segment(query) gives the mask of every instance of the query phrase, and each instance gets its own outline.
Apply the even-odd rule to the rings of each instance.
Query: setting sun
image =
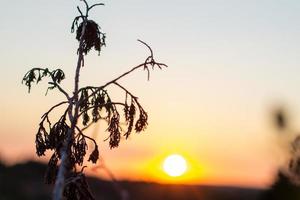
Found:
[[[170,176],[175,177],[180,176],[186,172],[187,166],[186,161],[182,156],[175,154],[169,156],[164,160],[163,167],[164,171]]]

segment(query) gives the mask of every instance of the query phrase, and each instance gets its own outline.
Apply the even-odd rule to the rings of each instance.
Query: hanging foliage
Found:
[[[37,156],[44,156],[47,151],[51,151],[52,155],[48,163],[48,167],[45,176],[45,182],[48,184],[55,184],[54,191],[54,199],[62,199],[73,200],[86,199],[90,200],[94,199],[88,187],[83,171],[85,161],[91,162],[95,164],[99,158],[99,148],[97,142],[91,137],[90,137],[83,132],[92,125],[101,120],[106,122],[108,135],[106,140],[109,141],[110,148],[118,147],[122,138],[127,139],[134,131],[138,133],[145,130],[148,124],[148,115],[139,102],[137,97],[124,87],[117,82],[122,78],[137,69],[142,68],[147,71],[149,80],[149,69],[168,67],[164,64],[155,62],[152,50],[147,44],[139,40],[143,44],[150,50],[150,55],[140,64],[116,78],[100,86],[90,86],[79,88],[78,84],[79,82],[80,69],[84,64],[84,56],[93,49],[99,53],[105,45],[105,34],[100,31],[100,27],[95,21],[88,19],[89,11],[96,6],[104,5],[100,3],[89,6],[86,0],[83,1],[86,7],[85,15],[78,6],[79,15],[73,20],[71,31],[76,33],[76,38],[79,42],[78,55],[78,62],[76,68],[74,91],[70,94],[62,88],[61,83],[65,78],[64,72],[60,69],[50,70],[47,68],[34,68],[27,72],[21,81],[28,87],[28,92],[30,92],[33,84],[48,78],[49,82],[48,90],[58,89],[67,99],[53,106],[42,116],[35,139],[36,150]],[[126,98],[122,101],[117,101],[111,98],[110,92],[107,91],[108,86],[117,86]],[[56,108],[60,108],[63,112],[58,120],[52,120],[50,115]],[[81,168],[81,172],[77,172],[78,168]]]

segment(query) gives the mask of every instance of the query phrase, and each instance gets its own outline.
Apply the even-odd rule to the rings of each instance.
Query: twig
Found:
[[[92,9],[94,7],[102,5],[103,6],[106,4],[102,3],[98,3],[96,4],[95,4],[89,7],[88,10],[88,11]]]
[[[48,117],[48,115],[51,111],[57,107],[60,107],[58,106],[62,105],[66,103],[69,103],[69,101],[64,101],[62,102],[61,102],[57,104],[52,107],[45,113],[43,115],[41,118],[45,118],[47,115]]]
[[[83,11],[81,11],[79,6],[77,6],[77,10],[79,11],[81,17],[84,18],[84,16],[82,12]]]
[[[135,99],[134,100],[137,104],[140,110],[141,107],[142,109],[142,107],[138,101],[138,98],[135,96],[124,87],[118,83],[116,82],[113,83],[122,89],[127,93],[125,94],[129,94],[131,97],[131,98]]]
[[[153,59],[154,55],[153,57],[153,52],[151,48],[148,44],[143,41],[139,39],[137,41],[141,42],[143,44],[148,47],[149,51],[150,49],[151,55],[150,55]]]
[[[94,143],[95,147],[97,147],[98,146],[95,140],[92,138],[84,134],[81,129],[77,126],[76,127],[76,128],[80,134],[82,136],[89,139],[90,140]]]
[[[83,1],[86,6],[86,18],[88,16],[89,6],[86,0],[80,0]]]
[[[127,75],[140,68],[144,66],[145,65],[151,64],[154,62],[146,62],[148,63],[143,63],[138,65],[134,67],[130,70],[124,73],[111,81],[108,82],[102,86],[96,87],[95,88],[96,90],[90,94],[87,98],[89,98],[95,94],[97,92],[101,90],[102,90],[109,85],[114,83]],[[159,66],[163,66],[167,67],[168,66],[163,63],[154,63]]]
[[[71,99],[69,95],[60,85],[53,81],[54,82],[49,82],[49,84],[53,84],[54,86],[58,88],[58,90],[66,96],[66,97],[70,102]]]

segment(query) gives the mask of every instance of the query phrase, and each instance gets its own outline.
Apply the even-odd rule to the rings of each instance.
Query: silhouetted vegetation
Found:
[[[165,185],[153,183],[122,181],[118,183],[128,192],[129,199],[134,200],[257,200],[263,191],[264,190],[232,187],[203,186],[171,185]],[[42,176],[47,166],[41,163],[31,162],[19,164],[10,167],[6,167],[2,170],[0,170],[0,199],[6,200],[39,200],[43,199],[44,200],[51,199],[51,193],[53,186],[51,185],[45,185],[40,177]],[[107,200],[120,200],[121,198],[119,193],[117,192],[113,182],[101,180],[96,178],[87,177],[87,181],[96,199]]]
[[[84,173],[84,162],[88,147],[93,149],[87,160],[93,163],[97,162],[99,158],[99,152],[97,142],[83,132],[95,123],[101,120],[107,122],[107,130],[109,133],[107,139],[111,148],[119,147],[118,146],[122,137],[128,138],[133,131],[138,133],[146,129],[148,122],[148,115],[138,100],[139,99],[117,81],[137,69],[141,68],[147,71],[149,80],[150,69],[166,67],[165,64],[156,62],[153,56],[153,52],[149,45],[142,41],[138,40],[149,49],[150,54],[145,61],[114,79],[101,86],[93,86],[79,87],[79,81],[80,71],[84,65],[84,57],[93,49],[98,51],[99,55],[105,45],[106,37],[97,23],[89,18],[89,13],[94,7],[105,5],[101,3],[89,5],[86,0],[82,0],[85,6],[85,12],[79,7],[77,7],[79,14],[73,21],[71,28],[71,32],[76,32],[76,38],[79,42],[79,46],[77,50],[78,58],[74,79],[74,91],[68,92],[61,86],[61,82],[65,79],[65,73],[60,69],[51,70],[47,68],[34,68],[27,72],[23,78],[23,82],[28,88],[29,93],[32,85],[46,79],[50,79],[48,88],[46,94],[50,90],[56,89],[64,95],[66,100],[58,103],[50,108],[42,117],[36,136],[36,152],[38,156],[44,156],[46,151],[49,150],[53,152],[48,164],[45,177],[45,182],[49,184],[55,184],[53,198],[58,200],[64,198],[72,200],[83,199],[93,200],[94,198],[89,189]],[[107,88],[109,86],[114,86],[120,89],[124,96],[124,100],[113,100]],[[65,106],[61,116],[57,121],[53,121],[50,116],[53,110],[61,106]],[[88,141],[92,141],[92,147],[89,147]]]
[[[284,170],[279,170],[276,178],[273,184],[270,189],[263,193],[261,200],[280,200],[284,199],[293,200],[300,199],[300,188],[299,184],[300,166],[299,150],[300,146],[299,145],[300,137],[298,134],[294,134],[294,131],[292,127],[290,127],[289,120],[287,116],[287,111],[282,108],[278,108],[274,113],[274,123],[276,128],[283,134],[292,134],[296,135],[290,143],[290,147],[289,151],[290,155],[290,159],[289,163]]]
[[[291,127],[290,126],[288,122],[289,120],[286,111],[283,109],[278,109],[275,113],[275,124],[279,131],[286,131],[281,133],[286,134],[290,134],[294,136],[290,142],[290,147],[288,151],[290,155],[290,160],[288,165],[287,167],[288,171],[284,176],[283,172],[279,172],[279,180],[283,179],[283,177],[289,178],[291,182],[295,183],[295,184],[299,182],[300,174],[300,135]]]
[[[46,151],[51,151],[52,155],[47,165],[34,162],[19,164],[9,167],[0,162],[0,199],[48,199],[87,200],[102,199],[113,200],[122,199],[122,194],[116,190],[114,183],[85,176],[83,162],[88,161],[94,164],[98,162],[100,156],[97,141],[86,134],[85,130],[100,121],[106,122],[108,135],[107,140],[111,149],[118,147],[122,138],[126,139],[134,132],[139,133],[145,130],[148,124],[148,115],[136,96],[118,82],[119,80],[138,69],[146,70],[149,79],[150,69],[168,67],[162,63],[156,62],[151,47],[143,41],[137,40],[149,50],[149,54],[143,62],[117,77],[99,86],[89,86],[79,87],[80,72],[85,63],[85,57],[90,51],[95,50],[100,54],[106,44],[106,35],[96,21],[89,19],[89,13],[94,7],[105,5],[101,3],[94,4],[90,6],[86,0],[81,0],[84,4],[85,10],[77,6],[79,15],[74,18],[71,27],[71,32],[76,34],[75,38],[80,43],[76,52],[78,57],[74,79],[74,89],[70,92],[66,91],[61,85],[66,76],[62,69],[53,69],[36,67],[27,72],[22,80],[30,92],[33,85],[47,79],[49,84],[46,93],[56,89],[64,95],[65,100],[57,103],[42,115],[36,135],[35,143],[37,156],[45,156]],[[130,199],[139,200],[167,199],[172,200],[193,200],[197,199],[206,200],[252,200],[256,199],[267,200],[300,199],[299,179],[300,175],[300,136],[296,134],[291,143],[289,151],[291,156],[287,172],[279,171],[276,180],[269,190],[264,190],[229,187],[171,185],[164,185],[152,183],[123,181],[119,182],[126,191]],[[282,109],[277,109],[274,115],[275,127],[283,133],[293,131],[288,122],[286,112]],[[112,98],[107,86],[113,86],[119,89],[124,96],[122,100],[116,100]],[[49,116],[58,108],[62,108],[63,111],[57,121]],[[87,149],[92,149],[89,155]],[[45,178],[42,182],[43,173]]]
[[[279,172],[277,178],[277,179],[270,189],[264,193],[261,199],[262,200],[281,200],[285,199],[290,200],[295,200],[300,199],[300,187],[293,182],[291,181],[290,177],[289,177],[284,173],[280,171]]]

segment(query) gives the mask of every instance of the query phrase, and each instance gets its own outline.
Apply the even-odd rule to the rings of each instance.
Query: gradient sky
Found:
[[[150,117],[148,130],[140,135],[134,134],[126,141],[122,141],[119,148],[111,150],[103,140],[107,135],[103,130],[104,123],[89,132],[98,131],[97,139],[105,162],[118,178],[167,182],[244,185],[249,186],[267,186],[272,180],[272,176],[283,161],[279,143],[274,130],[270,124],[272,108],[277,105],[284,105],[291,110],[295,122],[300,119],[300,67],[300,23],[300,2],[296,0],[208,0],[188,0],[184,1],[170,0],[144,0],[111,1],[105,0],[105,7],[99,7],[92,12],[91,17],[98,22],[107,36],[107,46],[99,57],[96,52],[88,55],[81,76],[81,85],[101,85],[143,61],[148,55],[147,49],[136,41],[140,39],[152,46],[156,60],[168,64],[168,69],[154,71],[149,82],[145,71],[137,71],[120,81],[137,96],[145,107]],[[0,84],[1,97],[0,102],[0,156],[11,163],[30,158],[36,159],[34,145],[34,138],[41,115],[52,105],[61,100],[64,96],[52,91],[45,97],[46,83],[34,88],[29,96],[21,80],[26,71],[33,67],[63,68],[67,76],[62,86],[70,90],[72,86],[76,59],[77,42],[74,34],[70,34],[70,27],[80,1],[63,1],[11,0],[2,2],[0,10],[1,63]],[[170,153],[178,153],[184,155],[188,160],[190,170],[185,176],[178,180],[167,178],[160,170],[162,159]],[[300,126],[293,124],[298,131]]]

